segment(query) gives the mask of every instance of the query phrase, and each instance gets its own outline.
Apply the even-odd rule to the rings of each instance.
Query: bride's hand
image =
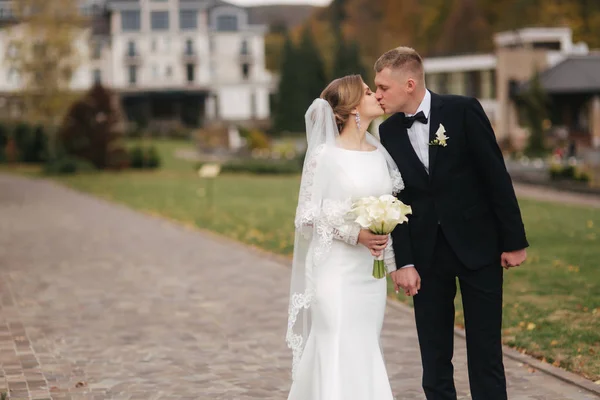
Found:
[[[373,256],[379,256],[386,247],[389,239],[389,235],[377,235],[373,233],[367,229],[361,229],[358,238],[358,242],[368,248]]]

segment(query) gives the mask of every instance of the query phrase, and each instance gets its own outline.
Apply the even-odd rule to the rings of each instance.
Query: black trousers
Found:
[[[439,227],[434,256],[434,261],[430,269],[421,273],[421,288],[414,298],[415,314],[423,367],[423,377],[422,384],[428,400],[453,400],[457,398],[453,375],[453,348],[456,284],[457,277],[461,289],[465,321],[469,378],[472,400],[503,400],[507,398],[501,343],[503,269],[500,265],[500,256],[497,263],[474,271],[466,268],[457,257],[448,243],[441,229]]]

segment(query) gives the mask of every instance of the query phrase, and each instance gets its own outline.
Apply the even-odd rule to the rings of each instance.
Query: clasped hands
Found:
[[[414,267],[407,267],[393,272],[390,274],[397,294],[400,288],[402,288],[407,296],[415,296],[420,288],[421,280],[418,273]],[[358,242],[368,248],[373,256],[380,256],[383,251],[388,245],[389,237],[388,235],[378,235],[373,233],[367,229],[363,229],[359,232]]]

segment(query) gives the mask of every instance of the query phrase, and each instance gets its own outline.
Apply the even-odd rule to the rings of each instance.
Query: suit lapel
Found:
[[[417,172],[424,180],[426,183],[428,178],[426,169],[421,161],[418,157],[410,141],[406,127],[401,123],[402,119],[400,118],[393,135],[396,140],[398,141],[400,150],[406,158],[412,165]]]
[[[436,136],[435,135],[440,125],[441,121],[441,115],[442,101],[440,96],[432,92],[431,93],[431,109],[430,114],[429,137],[430,142],[434,140]],[[432,145],[434,146],[429,146],[429,180],[431,180],[433,175],[435,164],[436,159],[439,148],[439,146]]]

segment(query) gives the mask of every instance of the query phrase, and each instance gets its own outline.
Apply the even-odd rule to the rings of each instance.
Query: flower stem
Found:
[[[381,279],[385,277],[386,273],[385,264],[383,260],[374,260],[373,271],[373,277],[377,279]]]

